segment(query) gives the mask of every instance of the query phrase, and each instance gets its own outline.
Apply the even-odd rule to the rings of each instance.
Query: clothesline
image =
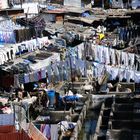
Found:
[[[2,45],[0,48],[0,65],[4,64],[4,63],[9,61],[10,60],[15,60],[16,56],[17,56],[25,52],[32,52],[38,49],[40,49],[44,46],[49,43],[48,37],[45,37],[41,38],[33,39],[29,41],[25,41],[21,43],[12,44],[6,45],[8,46]]]
[[[33,82],[36,82],[42,79],[46,78],[46,71],[48,74],[48,78],[50,82],[51,80],[50,75],[52,75],[52,71],[51,73],[49,69],[51,67],[50,64],[50,62],[53,62],[54,71],[56,75],[59,75],[57,64],[58,63],[60,62],[60,54],[56,53],[54,54],[50,57],[44,60],[43,59],[41,63],[41,60],[40,63],[34,64],[30,66],[32,70],[32,72],[19,74],[15,74],[14,77],[14,85],[15,87],[19,87],[20,85],[21,84]]]
[[[78,52],[78,56],[81,60],[82,59],[86,58],[86,56],[91,56],[93,57],[93,61],[97,61],[96,62],[108,65],[121,65],[127,67],[129,67],[129,69],[133,69],[135,64],[136,63],[134,62],[139,63],[136,58],[137,57],[139,57],[140,55],[137,55],[133,53],[130,53],[124,52],[120,50],[112,49],[113,48],[103,46],[90,44],[90,46],[89,44],[87,48],[85,45],[78,46],[78,51],[76,51],[74,52]]]
[[[94,76],[98,78],[99,77],[101,77],[104,73],[108,72],[110,76],[109,80],[114,80],[118,77],[121,82],[123,80],[121,79],[126,79],[128,83],[129,82],[131,81],[129,80],[132,80],[136,82],[136,83],[140,83],[140,72],[133,70],[132,70],[121,68],[114,67],[102,64],[100,64],[95,62],[93,63],[94,65]]]

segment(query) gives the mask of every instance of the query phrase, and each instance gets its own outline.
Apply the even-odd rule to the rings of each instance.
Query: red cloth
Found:
[[[34,139],[30,138],[28,134],[23,130],[21,132],[17,131],[16,131],[14,126],[6,125],[8,126],[0,126],[0,140],[32,140]]]
[[[8,125],[4,126],[0,126],[0,134],[4,133],[8,133],[15,132],[15,127],[11,125]]]

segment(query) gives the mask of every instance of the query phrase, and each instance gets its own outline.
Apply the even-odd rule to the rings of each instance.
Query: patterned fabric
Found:
[[[30,78],[30,82],[34,82],[35,81],[34,77],[34,73],[30,73],[29,78]]]
[[[30,81],[30,79],[29,74],[24,74],[24,79],[25,83],[29,83]]]

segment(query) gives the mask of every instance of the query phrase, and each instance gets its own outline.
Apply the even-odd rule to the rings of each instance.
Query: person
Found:
[[[87,68],[87,77],[89,81],[92,81],[93,77],[93,69],[91,65],[88,70]]]
[[[118,84],[116,90],[118,92],[127,92],[131,93],[133,91],[129,88],[122,87],[122,85],[120,84]]]
[[[93,87],[86,79],[85,84],[85,85],[81,87],[85,92],[85,94],[86,94],[93,90]]]
[[[47,107],[48,109],[49,104],[49,100],[47,95],[46,90],[45,90],[41,92],[42,95],[41,100],[41,104],[44,106],[42,107]]]
[[[72,103],[72,104],[76,102],[74,101],[76,101],[80,98],[75,95],[67,95],[65,96],[64,96],[62,100],[63,100],[63,103]]]
[[[107,89],[107,84],[109,76],[109,74],[110,73],[106,72],[100,77],[98,77],[98,84],[100,87],[99,86],[100,89],[98,90],[102,91],[106,91]]]
[[[114,86],[110,83],[107,83],[107,92],[109,92],[113,87]]]
[[[72,83],[66,83],[65,86],[66,86],[65,90],[65,94],[69,95],[73,95],[73,93],[71,89],[72,87]]]
[[[23,89],[21,88],[19,88],[17,92],[17,96],[19,102],[20,101],[23,99]]]
[[[66,93],[67,97],[68,96],[74,95],[73,94],[72,90],[69,89]]]
[[[77,93],[77,91],[75,90],[72,91],[73,94],[68,95],[67,93],[65,96],[61,96],[59,99],[61,103],[61,105],[65,106],[66,110],[67,109],[70,107],[75,107],[76,100],[77,101],[78,101],[80,97],[76,95]]]

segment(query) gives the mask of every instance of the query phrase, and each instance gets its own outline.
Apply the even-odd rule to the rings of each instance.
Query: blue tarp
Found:
[[[47,9],[49,10],[53,10],[57,7],[53,6],[47,6]]]

